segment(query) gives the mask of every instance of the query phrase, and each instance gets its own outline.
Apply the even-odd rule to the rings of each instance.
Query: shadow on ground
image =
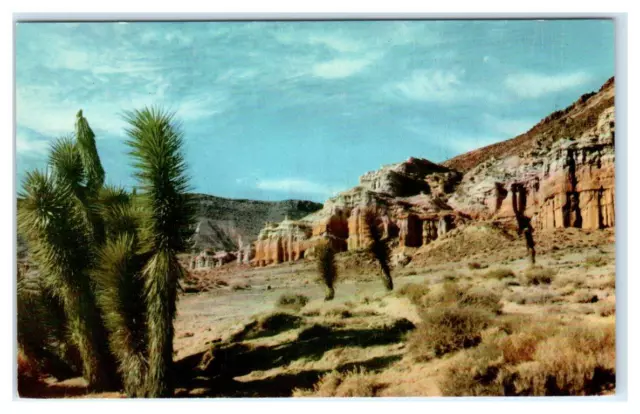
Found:
[[[350,347],[365,347],[390,344],[402,341],[405,333],[415,327],[408,320],[398,320],[393,325],[364,329],[337,329],[324,326],[315,325],[302,331],[297,340],[271,346],[253,346],[243,343],[227,343],[219,344],[210,350],[180,360],[177,364],[177,388],[190,390],[176,393],[176,397],[290,397],[294,388],[311,388],[327,370],[308,370],[300,372],[279,374],[269,378],[246,381],[239,381],[234,378],[246,375],[254,371],[264,371],[279,367],[283,367],[296,360],[303,359],[314,361],[321,359],[325,352],[332,349]],[[379,370],[400,359],[400,356],[387,356],[349,363],[336,367],[337,371],[346,371],[361,367],[370,370]]]

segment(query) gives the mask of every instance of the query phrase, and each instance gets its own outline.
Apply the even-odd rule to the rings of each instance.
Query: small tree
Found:
[[[517,228],[518,234],[524,234],[528,252],[529,252],[531,264],[535,266],[535,257],[536,253],[535,248],[535,244],[533,236],[533,228],[531,224],[531,219],[524,214],[526,203],[526,191],[522,184],[516,183],[511,185],[512,199],[512,208],[514,212],[518,226]]]
[[[333,300],[335,293],[334,285],[337,278],[337,270],[335,262],[335,255],[330,243],[326,242],[320,244],[316,247],[317,265],[319,280],[324,284],[326,292],[325,295],[325,301]]]
[[[383,238],[383,235],[379,225],[379,221],[376,212],[373,208],[367,208],[364,213],[364,220],[366,229],[370,240],[369,243],[369,251],[379,264],[382,272],[384,287],[389,291],[393,291],[393,283],[390,266],[390,249],[387,243]]]

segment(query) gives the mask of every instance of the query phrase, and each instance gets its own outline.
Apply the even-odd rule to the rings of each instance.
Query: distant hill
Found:
[[[260,231],[264,226],[266,222],[281,222],[287,215],[290,219],[297,220],[322,208],[322,204],[303,200],[289,200],[273,202],[237,199],[230,199],[203,194],[193,194],[197,205],[196,222],[192,239],[192,245],[193,249],[211,248],[217,250],[237,250],[239,239],[245,244],[255,241]]]

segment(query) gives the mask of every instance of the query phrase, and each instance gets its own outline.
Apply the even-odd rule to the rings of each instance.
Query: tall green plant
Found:
[[[335,255],[331,245],[327,242],[319,244],[316,248],[317,267],[319,279],[325,286],[325,301],[333,300],[335,293],[334,285],[337,278],[337,270],[335,262]]]
[[[181,153],[183,138],[181,130],[174,120],[174,115],[157,108],[147,108],[125,114],[129,124],[127,144],[130,146],[140,190],[139,197],[145,211],[143,219],[142,248],[150,257],[141,270],[145,291],[149,370],[147,376],[147,389],[149,397],[167,397],[173,394],[173,345],[174,331],[173,322],[175,317],[178,282],[184,271],[177,259],[177,253],[185,251],[193,215],[193,207],[187,193],[188,187],[185,162]]]
[[[59,298],[64,308],[71,340],[78,350],[82,358],[84,376],[92,389],[106,389],[113,384],[107,365],[109,358],[105,355],[103,345],[105,338],[101,329],[102,323],[88,273],[92,263],[91,239],[82,216],[74,203],[72,187],[54,173],[48,175],[38,171],[28,172],[23,184],[23,191],[20,195],[23,200],[18,215],[18,227],[27,240],[34,260],[38,263],[45,286]]]
[[[173,321],[175,317],[178,281],[183,271],[177,260],[177,253],[184,251],[193,210],[187,191],[186,167],[181,154],[182,135],[171,114],[152,108],[127,113],[129,141],[141,190],[132,195],[120,188],[104,185],[104,172],[97,151],[94,134],[80,110],[77,115],[76,138],[61,138],[51,148],[48,173],[34,171],[27,174],[19,199],[18,220],[20,233],[26,239],[46,290],[52,292],[61,305],[70,343],[77,349],[82,361],[82,372],[92,389],[112,389],[120,377],[128,396],[166,397],[172,395]],[[27,319],[24,307],[32,298],[19,291],[23,299],[20,314],[19,338],[22,348],[46,342],[33,334],[33,321]]]
[[[379,226],[377,214],[373,208],[367,208],[364,213],[364,219],[365,225],[369,238],[369,250],[371,254],[379,263],[382,273],[382,279],[386,290],[391,291],[393,290],[393,282],[391,274],[390,261],[390,250],[387,244],[383,239],[383,235]]]

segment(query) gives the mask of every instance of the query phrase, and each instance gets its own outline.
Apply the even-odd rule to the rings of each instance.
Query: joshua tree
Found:
[[[147,347],[149,366],[147,377],[147,392],[150,397],[167,397],[173,394],[173,345],[174,331],[173,322],[175,317],[178,283],[184,272],[177,258],[178,253],[186,250],[193,213],[193,206],[187,194],[188,186],[185,163],[181,153],[183,137],[179,127],[174,121],[173,114],[155,108],[146,109],[127,113],[126,118],[130,126],[127,132],[130,138],[127,143],[131,148],[131,154],[135,160],[136,174],[140,190],[138,196],[143,207],[141,250],[147,257],[140,273],[143,281],[148,335]]]
[[[528,252],[529,252],[531,264],[535,266],[535,243],[533,237],[533,228],[531,225],[531,219],[524,214],[526,203],[526,191],[522,184],[515,183],[511,185],[512,199],[512,206],[516,219],[518,227],[518,234],[524,234]]]
[[[317,259],[317,267],[320,281],[324,283],[326,291],[325,296],[325,301],[333,300],[335,293],[334,286],[337,276],[337,270],[335,262],[335,255],[330,243],[327,242],[320,244],[316,247]]]
[[[62,307],[71,342],[78,350],[82,361],[82,371],[92,389],[113,388],[120,373],[126,393],[132,396],[164,397],[172,394],[173,323],[178,282],[182,271],[175,254],[183,250],[193,210],[186,192],[185,166],[181,153],[182,135],[171,114],[152,108],[127,113],[129,141],[141,190],[134,196],[121,189],[104,185],[104,174],[96,148],[94,135],[80,110],[76,124],[76,138],[62,138],[52,147],[49,172],[34,171],[27,174],[20,197],[18,219],[20,232],[27,240],[45,288],[51,291]],[[28,344],[20,334],[22,348]]]
[[[380,229],[376,212],[372,208],[368,208],[364,213],[364,220],[366,229],[370,239],[369,250],[372,255],[378,262],[381,268],[383,276],[383,282],[386,290],[391,291],[393,290],[393,281],[391,276],[390,263],[390,250],[385,240]]]

